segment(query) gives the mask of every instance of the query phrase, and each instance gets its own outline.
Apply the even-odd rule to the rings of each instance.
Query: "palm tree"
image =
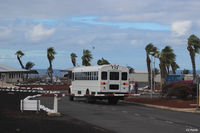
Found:
[[[134,73],[134,68],[130,67],[132,66],[127,66],[128,70],[129,68],[129,73]]]
[[[175,62],[176,56],[174,53],[173,49],[169,46],[167,46],[162,50],[161,55],[162,56],[167,70],[167,74],[169,74],[169,69],[172,63]]]
[[[194,80],[196,76],[196,72],[195,59],[195,54],[198,53],[199,53],[200,45],[200,39],[196,36],[194,34],[192,35],[188,38],[188,44],[187,49],[189,52],[192,64],[193,74],[193,78]]]
[[[34,63],[29,61],[29,62],[26,63],[25,68],[27,70],[31,70],[32,68],[35,64]],[[26,79],[28,79],[28,74],[27,72]]]
[[[180,68],[178,64],[174,61],[171,63],[171,66],[173,74],[176,74],[176,70],[179,68]]]
[[[24,53],[20,50],[19,50],[14,54],[17,55],[17,58],[20,64],[22,69],[24,69],[24,66],[21,60],[21,59],[24,55]]]
[[[48,73],[51,79],[51,84],[53,81],[53,72],[52,63],[55,58],[55,55],[56,53],[53,47],[51,47],[47,49],[47,56],[49,63]]]
[[[90,66],[91,64],[90,63],[93,58],[91,52],[90,51],[86,49],[87,50],[83,50],[82,63],[82,65],[86,66]]]
[[[158,65],[160,65],[161,79],[161,86],[163,89],[166,85],[167,81],[167,77],[169,73],[169,65],[170,67],[172,63],[175,62],[176,54],[175,56],[173,49],[169,46],[167,46],[163,49],[162,49],[159,59],[160,60],[160,64]]]
[[[99,59],[97,62],[98,65],[101,65],[110,64],[109,61],[105,60],[107,59],[101,58],[103,59]]]
[[[31,70],[32,68],[35,64],[34,63],[29,61],[29,62],[26,63],[25,69],[27,70]]]
[[[148,83],[150,88],[151,84],[151,77],[152,79],[151,74],[151,61],[149,55],[156,56],[154,55],[158,54],[158,50],[157,47],[156,47],[151,43],[150,43],[145,47],[146,53],[146,60],[147,64],[148,76]]]
[[[71,53],[71,60],[74,67],[76,67],[76,61],[77,55],[75,53]]]

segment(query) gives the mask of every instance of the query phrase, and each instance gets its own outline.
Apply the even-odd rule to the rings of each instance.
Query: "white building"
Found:
[[[0,64],[0,77],[1,81],[8,83],[14,83],[23,81],[24,77],[24,74],[29,72],[29,71],[24,69],[20,69],[13,67],[5,65]]]
[[[134,73],[132,73],[128,76],[130,76],[130,81],[132,81],[142,83],[147,83],[148,81],[148,71],[146,70],[134,70]],[[160,74],[159,74],[155,76],[155,82],[161,83],[160,82]]]

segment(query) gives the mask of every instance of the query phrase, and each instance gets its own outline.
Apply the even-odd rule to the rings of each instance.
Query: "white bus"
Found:
[[[73,100],[74,96],[76,97],[83,96],[87,97],[88,101],[92,101],[98,99],[108,99],[109,104],[115,104],[117,103],[119,99],[123,99],[129,92],[129,82],[128,84],[129,78],[129,70],[128,68],[124,66],[114,65],[103,65],[99,66],[90,66],[76,67],[72,69],[72,83],[68,93],[74,95],[70,97],[70,100]]]

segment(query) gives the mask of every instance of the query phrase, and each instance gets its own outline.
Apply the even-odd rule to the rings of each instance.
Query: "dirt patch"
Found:
[[[34,112],[23,112],[25,113],[17,112],[0,112],[0,133],[113,133],[113,132],[84,122],[73,118],[69,116],[54,117],[50,117],[45,114],[44,112],[37,114]]]
[[[196,108],[196,99],[183,100],[177,99],[173,99],[157,98],[133,98],[129,97],[131,98],[125,98],[126,101],[130,101],[138,103],[147,104],[156,105],[169,107],[180,108]]]

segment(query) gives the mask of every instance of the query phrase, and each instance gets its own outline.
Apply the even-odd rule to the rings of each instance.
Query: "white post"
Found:
[[[151,64],[150,62],[151,70],[151,99],[152,97],[152,54],[151,57]]]
[[[200,102],[199,104],[200,100],[199,96],[200,92],[199,91],[200,87],[200,83],[198,82],[197,81],[198,86],[197,84],[197,104],[196,109],[199,110],[199,106]]]
[[[155,56],[154,59],[154,92],[155,90],[155,79],[156,75],[155,70]]]
[[[54,99],[54,110],[53,108],[54,112],[54,113],[58,113],[58,101],[57,94],[55,94]]]

